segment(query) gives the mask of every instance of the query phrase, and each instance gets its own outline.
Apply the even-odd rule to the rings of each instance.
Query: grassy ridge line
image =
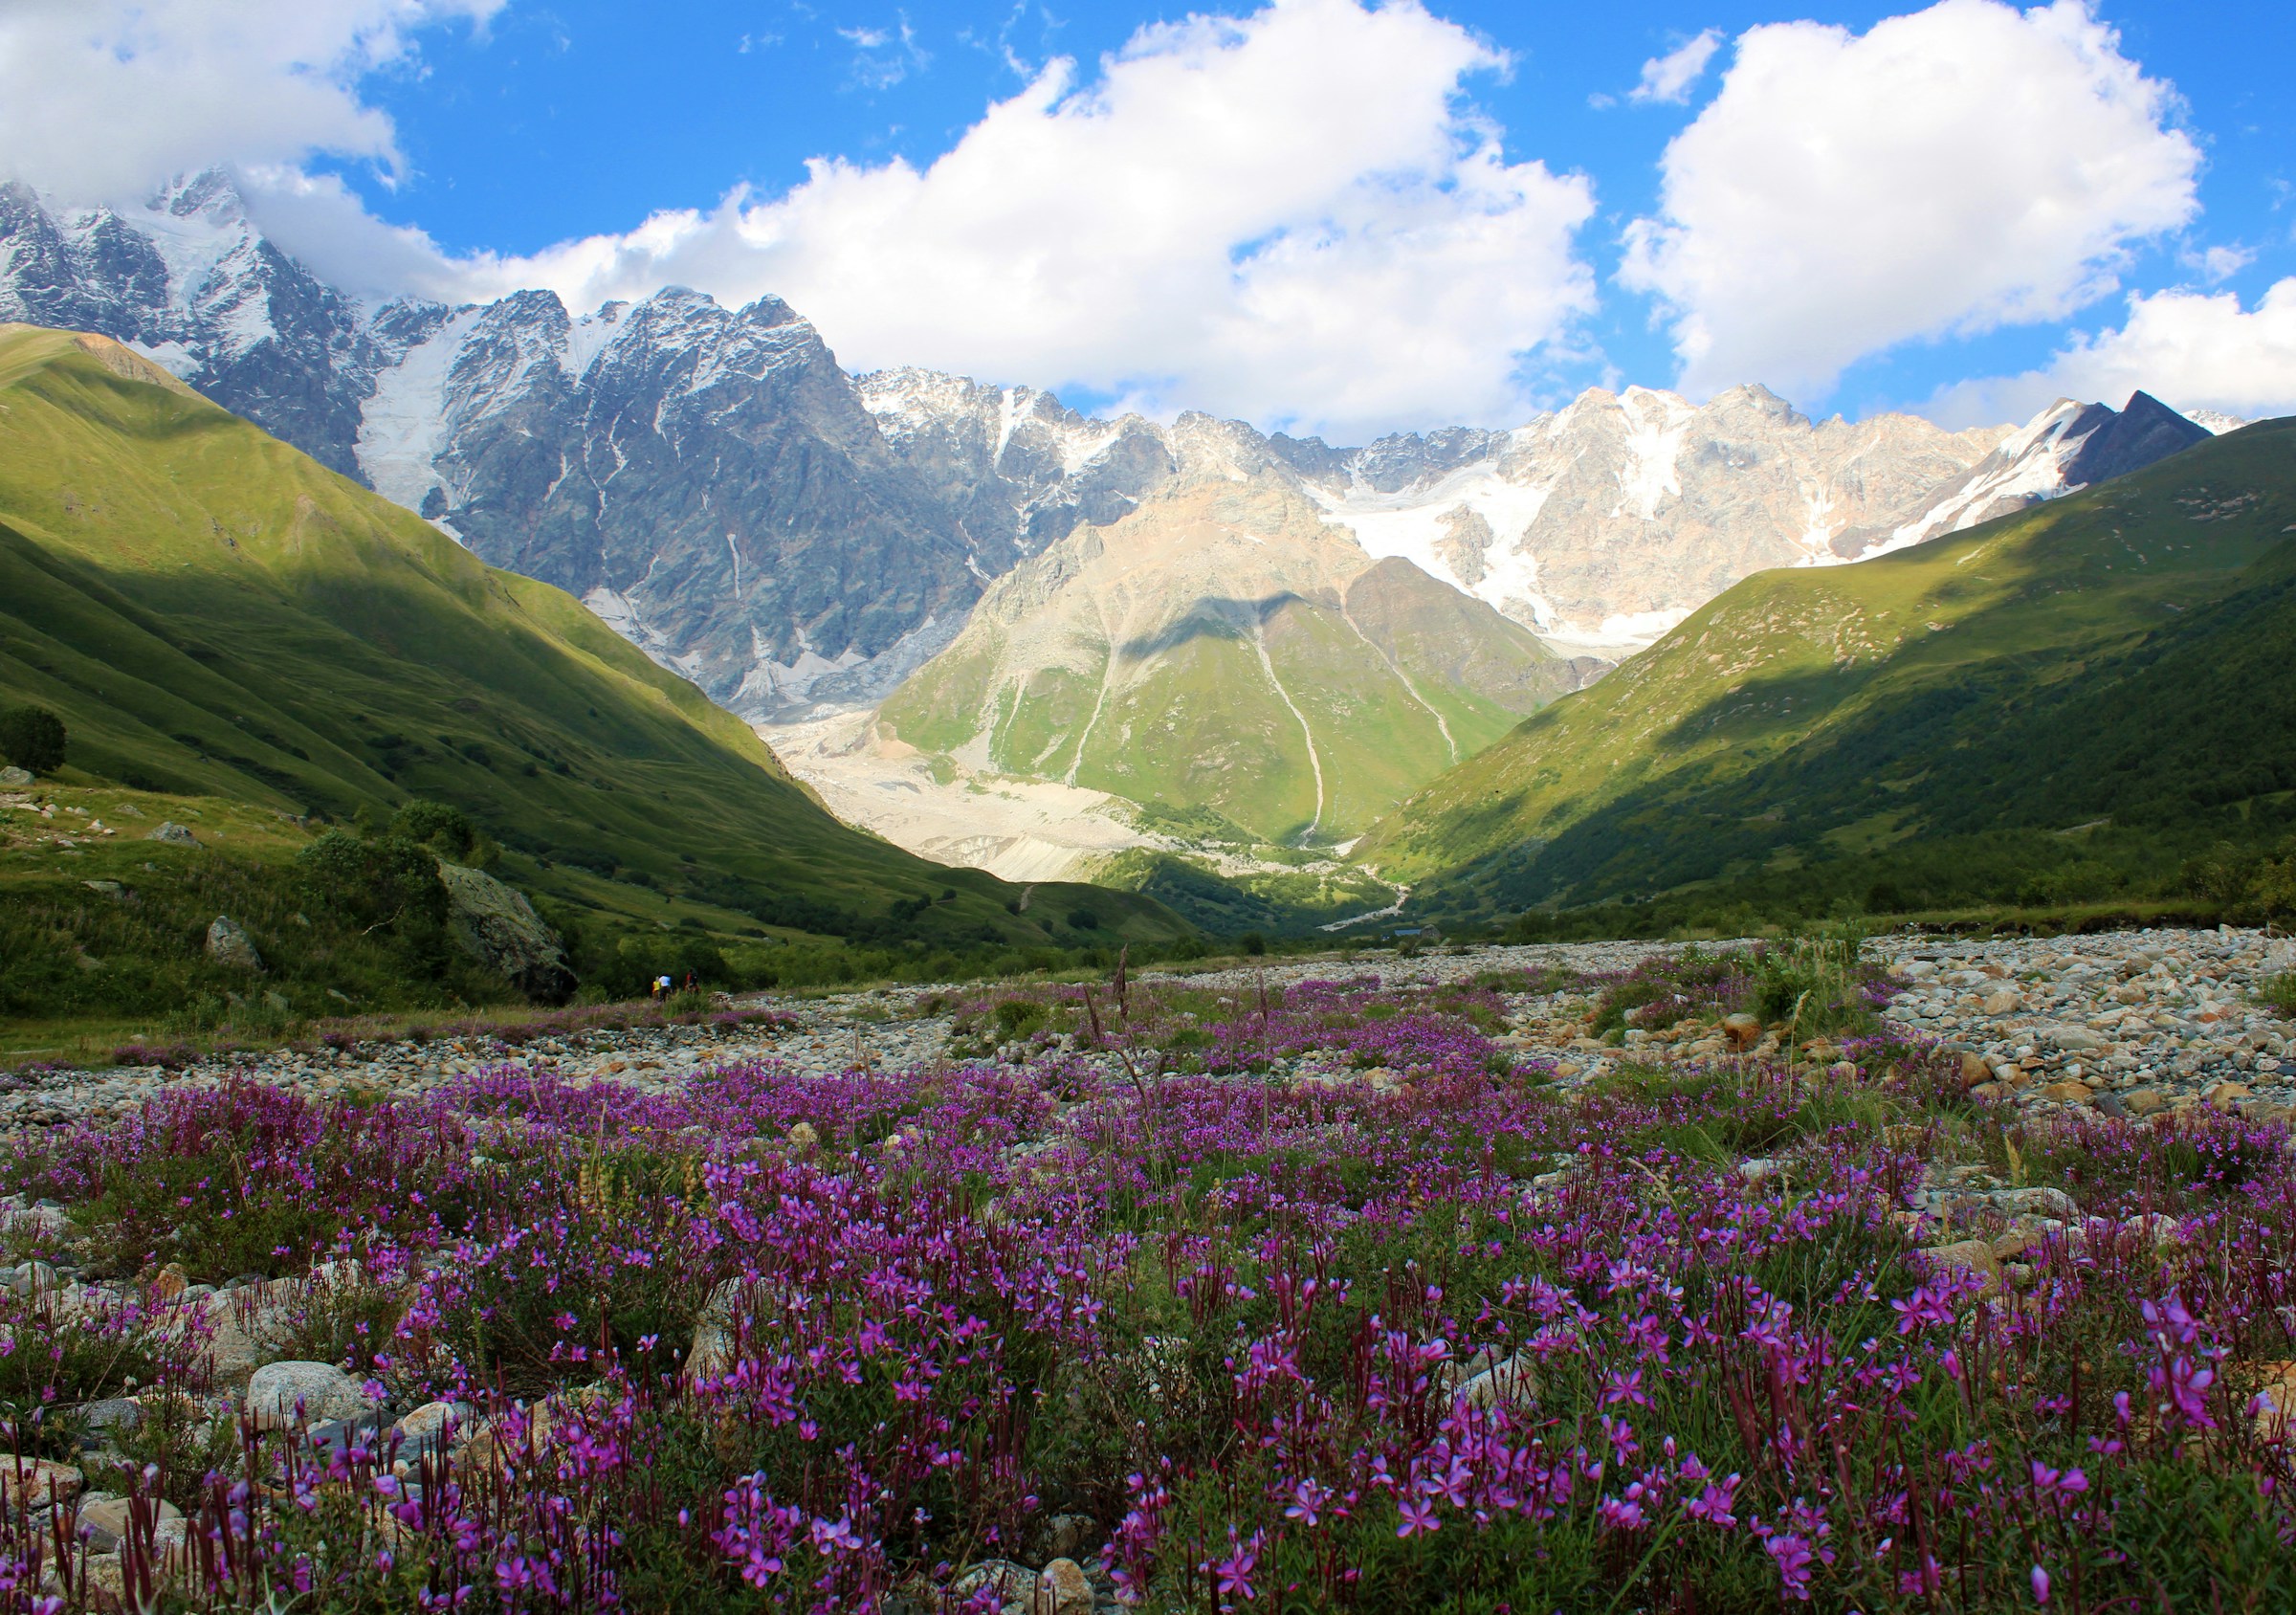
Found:
[[[2207,608],[2233,595],[2279,589],[2296,500],[2296,422],[2274,422],[2198,446],[2134,476],[1975,530],[1846,568],[1762,573],[1729,590],[1606,680],[1534,716],[1498,745],[1446,776],[1376,829],[1360,852],[1389,876],[1435,878],[1438,897],[1464,909],[1601,900],[1862,852],[1926,836],[2053,822],[2145,798],[2173,806],[2178,794],[2154,767],[2099,785],[2101,763],[2151,745],[2175,749],[2184,771],[2239,701],[2286,702],[2285,662],[2267,656],[2243,693],[2216,672],[2242,636]],[[2207,692],[2154,717],[2155,732],[2131,735],[2101,720],[2133,676],[2181,644],[2183,680]],[[2264,790],[2291,760],[2285,732],[2256,738],[2274,756],[2252,784]]]
[[[821,808],[745,726],[621,639],[558,589],[489,569],[435,529],[181,387],[170,377],[105,340],[16,327],[0,335],[0,697],[52,705],[74,730],[74,762],[122,783],[342,816],[423,795],[461,805],[512,852],[511,876],[563,903],[650,922],[664,893],[712,913],[828,934],[894,928],[930,941],[1048,941],[1078,908],[1091,908],[1114,935],[1170,936],[1181,928],[1152,901],[1078,886],[1025,894],[980,872],[943,869],[844,827]]]

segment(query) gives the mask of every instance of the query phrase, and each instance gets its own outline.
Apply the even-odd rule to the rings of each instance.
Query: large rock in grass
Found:
[[[210,958],[227,966],[256,972],[264,970],[264,962],[259,952],[246,931],[227,916],[218,916],[208,928],[205,944],[206,951]]]
[[[566,960],[561,939],[541,919],[523,894],[479,871],[442,861],[438,868],[451,903],[450,922],[455,938],[468,953],[500,974],[530,998],[548,1003],[561,1003],[571,994],[577,981]]]

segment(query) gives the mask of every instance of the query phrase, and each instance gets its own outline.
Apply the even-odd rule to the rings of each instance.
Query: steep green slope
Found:
[[[818,934],[949,942],[1071,940],[1066,918],[1090,907],[1111,935],[1168,936],[1176,923],[1151,901],[1086,887],[1039,890],[1036,900],[982,873],[940,868],[839,824],[789,777],[747,727],[640,653],[560,590],[487,567],[435,529],[189,392],[150,364],[103,339],[0,326],[0,701],[38,701],[70,725],[76,769],[142,789],[206,795],[342,820],[420,796],[460,805],[512,853],[505,872],[520,884],[574,906],[655,920],[670,897],[715,927],[747,919]]]
[[[1631,897],[1921,843],[2018,830],[2060,830],[2103,819],[2183,839],[2231,811],[2296,787],[2296,420],[2257,425],[2083,495],[1854,567],[1762,573],[1734,586],[1600,684],[1556,704],[1405,804],[1368,836],[1359,853],[1390,876],[1420,879],[1433,907],[1480,913]]]
[[[1062,781],[1166,809],[1210,808],[1269,843],[1344,841],[1410,791],[1575,683],[1580,673],[1518,626],[1400,559],[1375,563],[1291,485],[1269,476],[1249,479],[1207,478],[1162,493],[1108,528],[1081,528],[995,585],[960,636],[885,702],[880,718],[894,737],[969,770]]]

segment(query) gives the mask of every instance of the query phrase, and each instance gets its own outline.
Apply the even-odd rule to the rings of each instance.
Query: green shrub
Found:
[[[2285,1018],[2296,1019],[2296,972],[2285,972],[2265,979],[2259,984],[2255,996],[2257,1002]]]
[[[994,1023],[1003,1038],[1009,1039],[1027,1036],[1045,1025],[1049,1012],[1043,1004],[1024,999],[1007,999],[998,1004],[993,1012]]]
[[[1874,973],[1863,962],[1864,929],[1852,920],[1816,928],[1779,943],[1765,944],[1751,961],[1755,1010],[1766,1022],[1790,1023],[1798,1037],[1868,1033],[1875,1029],[1878,1018],[1863,991]]]
[[[404,935],[427,932],[444,926],[450,902],[432,854],[418,843],[395,835],[364,841],[337,830],[329,830],[298,853],[297,868],[314,897],[346,915],[364,930],[387,928]]]
[[[25,705],[0,712],[0,760],[38,774],[52,772],[64,763],[68,732],[58,717],[44,708]]]

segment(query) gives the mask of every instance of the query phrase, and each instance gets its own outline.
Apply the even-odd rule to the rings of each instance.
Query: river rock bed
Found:
[[[1965,1071],[1982,1097],[2142,1116],[2204,1103],[2271,1118],[2296,1115],[2296,1026],[2255,1001],[2263,983],[2296,966],[2296,942],[2254,930],[2132,930],[2052,939],[1884,935],[1866,945],[1902,990],[1882,1011],[1893,1025],[1966,1054]],[[768,1058],[806,1073],[899,1068],[953,1057],[951,1008],[990,995],[979,983],[806,996],[762,993],[722,1006],[764,1018],[721,1014],[689,1025],[587,1029],[513,1043],[480,1034],[227,1054],[179,1068],[39,1069],[0,1077],[0,1132],[126,1114],[162,1085],[242,1079],[279,1084],[319,1097],[347,1092],[415,1094],[485,1069],[522,1068],[666,1090],[701,1066]],[[1680,947],[1655,941],[1607,941],[1450,948],[1402,960],[1391,954],[1143,969],[1137,978],[1234,994],[1311,981],[1375,975],[1391,987],[1469,982],[1499,970],[1615,976]],[[1526,1056],[1553,1059],[1566,1084],[1596,1079],[1625,1059],[1711,1058],[1729,1046],[1703,1027],[1672,1038],[1628,1032],[1623,1048],[1584,1036],[1585,990],[1505,995],[1514,1029],[1504,1041]],[[1752,948],[1754,940],[1699,943],[1710,953]]]

